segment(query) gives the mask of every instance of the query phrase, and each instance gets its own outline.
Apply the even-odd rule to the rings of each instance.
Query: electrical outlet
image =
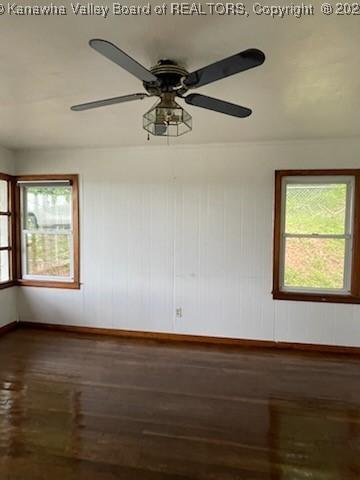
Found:
[[[180,307],[178,308],[176,308],[176,317],[178,318],[182,318],[182,308]]]

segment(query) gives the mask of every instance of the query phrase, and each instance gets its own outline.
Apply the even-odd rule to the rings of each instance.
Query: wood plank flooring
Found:
[[[20,329],[0,337],[0,480],[180,480],[191,479],[214,480],[343,480],[360,478],[360,356],[319,354],[168,344],[145,341]]]

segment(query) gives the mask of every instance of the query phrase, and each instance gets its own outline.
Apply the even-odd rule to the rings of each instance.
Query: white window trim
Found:
[[[284,176],[281,180],[281,214],[280,227],[281,231],[280,248],[280,291],[288,293],[327,294],[341,295],[348,296],[351,292],[352,256],[353,238],[355,177],[343,175],[335,176],[327,175],[317,176]],[[346,210],[345,223],[345,231],[344,235],[315,234],[286,234],[285,229],[286,201],[286,185],[295,183],[298,184],[337,184],[347,184]],[[285,246],[286,238],[337,238],[345,240],[344,275],[344,288],[340,289],[322,288],[294,287],[288,287],[284,285],[285,265]]]
[[[21,234],[21,258],[22,278],[25,280],[47,281],[71,283],[74,281],[74,248],[73,215],[73,209],[70,207],[70,213],[71,229],[51,229],[47,230],[39,229],[24,229],[24,188],[34,185],[47,187],[63,185],[69,186],[72,188],[71,182],[54,180],[54,181],[46,180],[42,181],[17,182],[20,189]],[[26,234],[68,235],[70,238],[70,275],[65,277],[60,276],[30,275],[25,273],[27,269],[26,238]]]

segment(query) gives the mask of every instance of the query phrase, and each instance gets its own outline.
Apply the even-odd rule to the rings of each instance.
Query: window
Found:
[[[274,275],[273,296],[278,299],[323,301],[360,303],[359,226],[355,219],[360,214],[359,201],[360,170],[343,170],[323,171],[316,170],[312,171],[276,171],[274,261]]]
[[[14,242],[14,220],[13,209],[14,205],[13,198],[13,184],[10,176],[0,173],[0,288],[3,288],[12,284],[14,276],[15,255]]]
[[[19,241],[21,255],[19,282],[24,285],[70,288],[79,288],[79,282],[78,188],[78,180],[76,175],[66,175],[62,176],[45,176],[17,177],[20,210]]]

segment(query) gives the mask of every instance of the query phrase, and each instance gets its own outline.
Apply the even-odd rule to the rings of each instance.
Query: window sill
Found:
[[[38,287],[47,288],[70,289],[80,289],[80,282],[67,282],[47,281],[29,280],[19,279],[16,283],[17,285],[22,286]]]
[[[360,298],[352,295],[326,294],[322,294],[302,293],[274,291],[273,294],[273,299],[276,300],[299,301],[310,302],[329,303],[356,304],[360,304]]]
[[[0,290],[8,288],[15,286],[16,286],[17,283],[14,281],[8,281],[10,282],[6,282],[0,283]]]

